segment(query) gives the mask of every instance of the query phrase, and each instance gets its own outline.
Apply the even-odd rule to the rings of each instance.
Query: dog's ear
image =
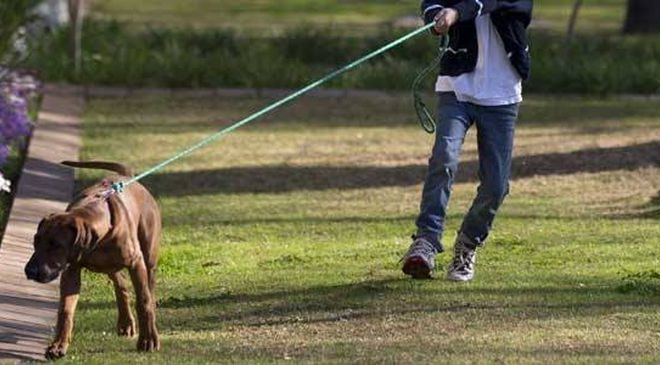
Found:
[[[99,237],[95,229],[83,219],[75,217],[70,225],[71,229],[74,231],[74,235],[75,239],[73,243],[74,246],[82,248],[83,250],[89,248],[98,241]]]
[[[85,251],[91,248],[98,240],[98,236],[94,229],[85,223],[83,219],[73,218],[66,224],[66,229],[70,230],[72,239],[70,245],[70,252],[68,262],[78,262],[82,257]]]

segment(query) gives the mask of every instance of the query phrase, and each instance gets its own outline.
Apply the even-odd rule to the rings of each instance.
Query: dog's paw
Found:
[[[45,356],[48,360],[56,360],[61,358],[65,356],[67,351],[67,346],[59,342],[54,342],[48,347],[46,351]]]
[[[154,332],[150,335],[142,336],[142,334],[139,336],[137,344],[137,350],[143,352],[149,352],[158,351],[160,348],[160,343],[159,338],[157,332]]]
[[[135,336],[136,332],[135,322],[131,319],[130,320],[124,321],[118,321],[117,326],[117,332],[118,336],[123,337],[127,337],[131,338],[131,337]]]

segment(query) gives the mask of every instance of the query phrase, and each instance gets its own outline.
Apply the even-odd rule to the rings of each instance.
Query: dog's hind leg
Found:
[[[136,331],[135,321],[130,308],[130,302],[129,291],[126,285],[124,276],[122,270],[108,275],[113,283],[114,287],[118,312],[117,329],[117,335],[124,337],[132,337],[135,335]]]
[[[149,289],[152,297],[155,301],[156,272],[160,243],[161,221],[160,214],[155,202],[151,201],[144,204],[150,203],[154,206],[141,216],[138,228],[138,239],[140,243],[140,247],[143,254],[144,261],[147,271]]]
[[[139,234],[139,239],[143,252],[144,263],[146,268],[148,280],[148,286],[150,294],[154,301],[156,301],[155,291],[156,281],[156,274],[158,255],[158,241],[159,237],[150,236],[141,234]],[[145,250],[145,245],[147,248],[151,248],[151,250]]]
[[[139,334],[137,346],[138,351],[154,351],[160,349],[160,343],[156,325],[155,303],[149,288],[147,270],[143,260],[137,260],[130,269],[131,278],[136,294],[136,306],[138,315],[139,329]]]

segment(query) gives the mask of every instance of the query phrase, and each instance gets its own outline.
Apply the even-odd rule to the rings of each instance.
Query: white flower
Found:
[[[11,191],[11,181],[5,178],[1,172],[0,175],[0,191],[5,191],[3,192],[10,193]]]

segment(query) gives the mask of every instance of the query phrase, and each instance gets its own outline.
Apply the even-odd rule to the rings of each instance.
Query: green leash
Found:
[[[421,126],[428,134],[434,134],[436,129],[436,122],[430,110],[426,105],[420,92],[420,87],[425,78],[439,66],[442,58],[447,50],[449,42],[449,37],[445,35],[440,38],[439,54],[430,65],[419,73],[412,85],[412,91],[414,108]]]
[[[185,149],[175,154],[175,155],[152,167],[140,174],[125,181],[112,184],[112,192],[117,193],[122,193],[127,186],[148,176],[170,164],[219,139],[239,128],[296,99],[327,82],[381,54],[430,29],[434,26],[433,22],[413,31],[390,43],[343,67],[332,72],[318,80],[253,114],[205,138],[192,146]]]

